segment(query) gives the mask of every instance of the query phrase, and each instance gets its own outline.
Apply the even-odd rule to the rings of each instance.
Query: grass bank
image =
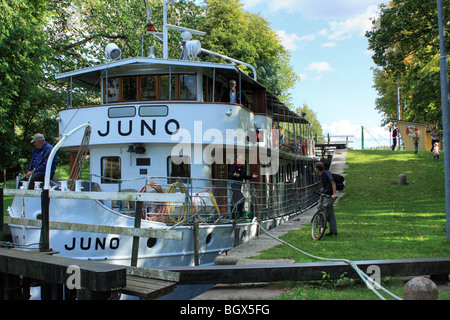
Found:
[[[424,151],[416,155],[412,152],[374,151],[349,151],[346,161],[348,165],[346,180],[345,195],[336,203],[335,207],[338,229],[338,237],[324,237],[319,241],[311,240],[309,224],[300,230],[292,231],[281,238],[287,242],[311,254],[327,258],[341,258],[351,260],[401,259],[410,258],[450,257],[450,245],[444,232],[446,221],[445,211],[443,155],[439,161],[433,159],[429,153]],[[317,261],[286,246],[281,245],[264,252],[258,257],[262,259],[279,258],[290,258],[298,262],[313,262]],[[407,185],[398,186],[398,176],[403,173],[407,175]],[[294,295],[294,299],[310,298],[311,291],[305,293],[302,285],[302,294]],[[313,292],[318,288],[315,284]]]

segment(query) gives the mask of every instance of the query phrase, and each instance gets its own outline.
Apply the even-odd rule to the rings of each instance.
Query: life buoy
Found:
[[[167,213],[168,208],[167,203],[156,203],[150,208],[143,208],[142,211],[142,218],[147,220],[160,222],[164,222],[165,216]],[[158,193],[164,193],[163,189],[162,188],[158,183],[154,182],[150,182],[141,188],[140,192],[144,192],[144,193],[149,191],[154,190]]]
[[[415,133],[419,131],[418,130],[414,125],[411,125],[407,126],[406,130],[406,134],[409,136],[415,136]]]

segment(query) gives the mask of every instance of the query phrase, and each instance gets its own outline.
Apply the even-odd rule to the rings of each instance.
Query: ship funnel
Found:
[[[107,59],[115,61],[121,57],[121,51],[116,44],[112,43],[111,43],[107,45],[105,49],[105,52]]]

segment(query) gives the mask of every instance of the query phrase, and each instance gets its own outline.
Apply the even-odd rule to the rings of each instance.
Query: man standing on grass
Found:
[[[334,207],[333,207],[336,197],[337,199],[336,190],[336,184],[331,173],[329,171],[325,171],[323,162],[316,162],[315,167],[316,173],[321,177],[322,187],[321,192],[322,192],[332,197],[324,197],[322,205],[323,209],[324,208],[327,219],[330,229],[330,233],[326,234],[328,236],[337,236],[337,227],[336,220],[334,212]]]

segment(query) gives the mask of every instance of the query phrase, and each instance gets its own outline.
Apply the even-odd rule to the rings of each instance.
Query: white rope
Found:
[[[274,239],[302,253],[303,254],[308,256],[314,259],[327,261],[344,262],[350,265],[356,272],[364,282],[370,290],[374,292],[381,300],[387,300],[383,296],[376,291],[374,287],[381,289],[385,292],[390,295],[394,298],[398,300],[402,300],[402,299],[389,291],[376,282],[375,280],[371,278],[366,274],[353,262],[349,260],[345,259],[341,259],[325,258],[313,255],[306,252],[288,243],[287,242],[276,237],[271,234],[262,227],[259,221],[257,221],[260,228],[268,235]]]

